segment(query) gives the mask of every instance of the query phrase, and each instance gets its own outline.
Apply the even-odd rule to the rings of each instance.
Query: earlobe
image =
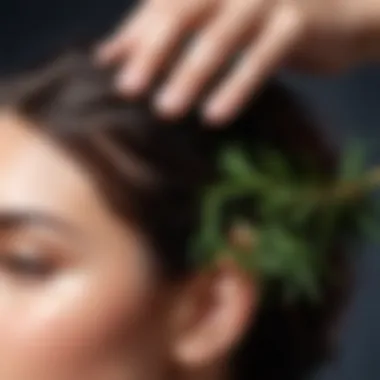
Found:
[[[252,322],[256,312],[258,300],[258,288],[253,279],[249,278],[233,261],[224,261],[211,273],[202,274],[201,278],[197,278],[184,296],[182,300],[187,306],[182,309],[181,318],[182,329],[179,329],[174,344],[174,352],[175,360],[179,365],[191,368],[198,368],[211,365],[227,358],[235,349]]]

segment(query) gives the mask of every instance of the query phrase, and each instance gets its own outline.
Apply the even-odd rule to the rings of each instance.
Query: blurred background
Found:
[[[284,80],[304,97],[309,106],[333,141],[343,145],[350,138],[357,137],[370,145],[380,147],[380,72],[380,68],[366,67],[342,78],[325,80],[288,74],[284,74]],[[321,380],[380,380],[380,303],[378,302],[380,293],[380,248],[368,242],[364,242],[355,249],[359,250],[360,256],[356,270],[356,284],[351,302],[347,313],[341,324],[339,353],[335,361],[320,370],[314,379]],[[369,165],[380,162],[380,149],[371,149],[368,162]]]
[[[24,66],[37,62],[59,46],[64,46],[78,39],[95,40],[105,35],[131,8],[136,1],[130,0],[67,0],[63,1],[41,0],[28,1],[18,0],[1,0],[0,8],[0,74],[15,72]],[[286,73],[282,74],[283,80],[290,85],[309,106],[321,126],[333,141],[340,144],[352,137],[358,137],[380,146],[380,68],[366,67],[343,77],[332,79],[313,78]],[[333,362],[323,367],[316,375],[316,380],[380,380],[380,304],[378,300],[380,289],[380,249],[364,241],[358,249],[362,252],[357,267],[357,282],[349,309],[341,324],[340,345],[338,356]],[[380,161],[380,148],[371,155],[369,164]]]

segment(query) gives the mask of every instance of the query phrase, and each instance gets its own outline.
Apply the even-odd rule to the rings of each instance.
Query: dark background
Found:
[[[342,143],[353,137],[357,137],[375,147],[380,147],[380,110],[378,106],[380,102],[380,68],[368,67],[359,70],[345,77],[332,80],[324,80],[287,74],[285,78],[310,104],[317,117],[322,121],[322,125],[334,141]],[[334,362],[322,368],[316,379],[321,380],[380,380],[380,308],[379,301],[380,279],[380,248],[365,242],[355,250],[361,255],[358,261],[357,270],[357,282],[352,301],[347,314],[342,323],[341,340],[339,356]],[[380,162],[380,150],[372,147],[373,151],[369,158],[369,165]]]
[[[2,0],[0,7],[0,74],[14,71],[32,62],[38,61],[52,50],[70,43],[79,37],[92,39],[103,36],[126,12],[135,1],[131,0],[68,0],[61,2],[42,0]],[[380,100],[380,69],[374,67],[361,69],[356,72],[341,78],[324,80],[287,74],[283,78],[310,104],[311,108],[333,141],[340,143],[353,136],[358,136],[380,146],[380,111],[378,107]],[[362,255],[358,262],[357,271],[357,286],[348,312],[342,323],[341,342],[339,355],[334,362],[321,368],[317,380],[380,380],[380,308],[378,300],[380,285],[380,249],[365,243],[358,250]],[[375,151],[370,162],[380,161],[380,154]]]

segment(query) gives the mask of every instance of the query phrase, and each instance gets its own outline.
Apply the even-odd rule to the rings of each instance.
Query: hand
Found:
[[[369,23],[373,13],[367,3],[376,4],[379,0],[144,0],[135,12],[99,50],[97,56],[99,62],[106,64],[116,63],[120,65],[120,73],[116,80],[118,88],[127,96],[137,96],[148,90],[163,68],[176,57],[174,53],[191,37],[190,41],[170,71],[165,83],[155,96],[155,106],[164,116],[177,116],[187,112],[208,85],[219,73],[222,66],[235,59],[234,64],[208,95],[202,107],[204,116],[211,123],[226,123],[237,114],[260,86],[283,65],[287,64],[292,68],[300,68],[315,72],[338,71],[350,67],[358,62],[361,54],[359,40],[363,26]],[[374,24],[379,23],[378,11]]]

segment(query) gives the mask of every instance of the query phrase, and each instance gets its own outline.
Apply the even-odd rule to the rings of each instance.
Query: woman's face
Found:
[[[26,121],[9,112],[2,111],[0,118],[0,380],[96,380],[157,379],[163,370],[165,345],[168,340],[167,317],[165,303],[170,297],[158,278],[150,254],[135,231],[120,223],[107,207],[86,172],[65,153],[31,128]]]

